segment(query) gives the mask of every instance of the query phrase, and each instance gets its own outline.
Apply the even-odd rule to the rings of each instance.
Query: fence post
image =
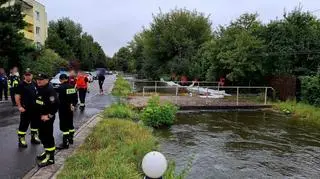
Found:
[[[237,103],[236,101],[238,107],[239,103],[239,87],[237,87]]]
[[[176,105],[178,105],[178,86],[176,86]]]
[[[145,95],[145,87],[143,87],[143,98]]]
[[[155,93],[157,93],[157,81],[155,81]]]
[[[133,81],[133,89],[131,89],[135,92],[136,92],[135,89],[135,81]]]
[[[268,104],[267,103],[267,94],[268,88],[266,86],[265,91],[265,96],[264,105]]]

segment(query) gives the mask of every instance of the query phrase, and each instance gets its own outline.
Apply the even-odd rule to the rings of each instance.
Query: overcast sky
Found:
[[[315,11],[314,15],[320,15],[320,6],[320,0],[38,0],[45,5],[48,16],[48,20],[55,20],[64,17],[69,17],[73,20],[82,24],[83,29],[94,37],[102,46],[107,55],[111,56],[121,47],[127,44],[137,32],[141,31],[142,26],[147,26],[152,20],[152,13],[158,13],[160,8],[164,13],[175,8],[186,8],[191,10],[195,9],[208,15],[211,14],[211,19],[214,26],[221,24],[227,24],[233,19],[246,12],[256,12],[260,14],[260,18],[263,22],[267,22],[278,17],[282,17],[284,10],[293,10],[301,1],[304,10]]]

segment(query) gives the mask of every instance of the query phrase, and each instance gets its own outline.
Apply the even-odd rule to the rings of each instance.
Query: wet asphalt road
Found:
[[[28,131],[28,135],[26,137],[28,144],[28,148],[24,149],[19,149],[17,142],[17,131],[19,123],[19,113],[16,108],[12,108],[11,103],[0,103],[0,179],[10,179],[21,178],[31,169],[36,166],[35,157],[43,151],[42,146],[38,145],[39,146],[31,145],[30,142],[30,131]],[[106,93],[110,90],[111,85],[115,80],[116,76],[106,76],[106,80],[104,86],[105,95],[99,95],[98,85],[97,81],[93,82],[90,87],[90,93],[87,94],[86,103],[86,109],[82,114],[78,109],[74,115],[74,125],[76,130],[89,119],[93,116],[98,113],[113,102],[113,98]],[[56,117],[54,130],[56,145],[62,142],[62,135],[59,129],[59,120],[58,115]]]

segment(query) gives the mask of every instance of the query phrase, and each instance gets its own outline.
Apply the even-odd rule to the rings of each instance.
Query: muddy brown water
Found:
[[[258,111],[226,112],[221,112],[199,113],[188,113],[178,114],[176,123],[169,129],[165,129],[157,130],[156,134],[159,138],[161,146],[161,151],[165,154],[167,158],[176,162],[178,173],[187,167],[188,163],[192,163],[187,179],[240,178],[320,178],[320,130],[319,126],[299,121],[278,113]]]

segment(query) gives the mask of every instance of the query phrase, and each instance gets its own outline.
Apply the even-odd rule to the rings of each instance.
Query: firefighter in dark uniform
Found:
[[[31,122],[31,143],[34,144],[40,144],[40,139],[39,141],[38,134],[39,122],[37,119],[35,106],[36,96],[37,92],[36,85],[33,81],[33,77],[29,69],[28,68],[24,74],[24,80],[18,85],[15,96],[15,100],[19,110],[21,114],[20,115],[20,121],[18,133],[19,139],[19,147],[27,148],[27,145],[25,140],[25,136],[28,128]]]
[[[13,106],[16,106],[15,95],[17,88],[20,82],[20,77],[16,67],[15,67],[13,71],[12,69],[12,72],[9,77],[8,84],[9,89],[12,102]]]
[[[39,167],[44,167],[49,165],[54,164],[55,143],[53,134],[54,126],[55,115],[58,109],[59,101],[56,92],[53,88],[51,84],[49,83],[49,79],[47,75],[42,73],[43,74],[38,74],[37,79],[37,88],[38,92],[36,98],[36,102],[37,112],[39,123],[39,135],[41,142],[44,146],[45,152],[38,156],[37,157],[37,162]]]
[[[68,76],[65,74],[61,74],[59,78],[61,83],[60,87],[57,90],[60,104],[59,107],[60,129],[63,133],[63,143],[56,148],[61,149],[65,149],[69,148],[69,143],[73,145],[73,138],[75,130],[73,124],[73,112],[77,103],[77,94],[76,90],[68,81]]]

